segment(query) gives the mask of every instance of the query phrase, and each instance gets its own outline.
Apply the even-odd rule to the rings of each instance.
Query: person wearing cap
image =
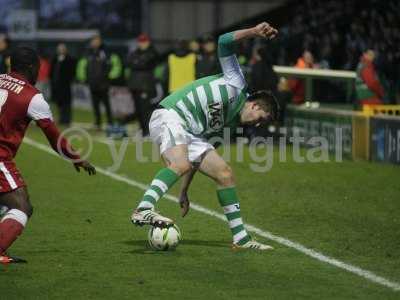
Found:
[[[128,72],[127,85],[131,92],[135,105],[135,114],[127,117],[123,122],[125,124],[137,117],[144,136],[148,135],[148,124],[151,112],[151,99],[156,95],[156,80],[154,76],[154,70],[158,62],[158,53],[152,44],[148,35],[142,32],[137,39],[137,49],[130,53],[127,58],[126,65]]]

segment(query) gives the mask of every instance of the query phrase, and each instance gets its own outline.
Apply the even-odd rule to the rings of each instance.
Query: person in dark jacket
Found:
[[[260,47],[254,55],[250,73],[251,73],[251,87],[255,90],[270,90],[275,94],[277,90],[278,81],[278,77],[274,70],[273,71],[272,59],[269,53],[265,47]]]
[[[202,41],[201,47],[203,52],[197,56],[196,65],[196,78],[200,78],[208,76],[214,75],[221,72],[219,63],[218,58],[216,54],[216,44],[215,39],[211,36],[205,36]]]
[[[127,117],[123,122],[125,124],[137,117],[139,121],[143,136],[149,135],[148,125],[151,113],[151,99],[155,97],[156,93],[156,80],[154,76],[154,70],[158,62],[158,53],[151,43],[150,37],[146,34],[141,34],[137,39],[138,48],[128,55],[126,64],[129,71],[128,86],[131,92],[135,105],[135,114]]]
[[[252,90],[259,91],[269,91],[276,95],[280,95],[277,93],[278,83],[278,77],[274,70],[273,71],[272,57],[270,53],[264,45],[259,48],[255,48],[255,51],[251,60],[250,75],[250,82],[249,86],[251,86]],[[245,131],[251,139],[257,136],[274,136],[276,133],[276,125],[283,122],[280,118],[281,114],[281,110],[277,121],[273,124],[268,124],[268,126],[262,126],[255,128],[249,128],[245,129]],[[279,104],[281,109],[284,107],[280,97],[278,97]]]
[[[71,57],[68,53],[67,47],[64,43],[60,43],[57,47],[57,52],[56,56],[52,59],[50,75],[52,99],[57,104],[59,111],[59,124],[62,125],[69,126],[71,122],[71,108],[72,104],[71,97],[71,85],[74,78],[75,70],[75,59]]]
[[[87,55],[79,60],[77,67],[77,78],[80,82],[84,82],[88,84],[91,92],[92,103],[95,116],[95,124],[97,129],[101,130],[101,115],[100,104],[102,103],[105,108],[108,123],[110,129],[113,121],[109,97],[110,80],[120,78],[122,71],[122,65],[118,55],[107,52],[103,45],[101,36],[97,35],[90,40],[90,48]]]
[[[99,129],[101,125],[101,119],[100,104],[103,104],[106,112],[107,122],[109,126],[113,123],[111,110],[109,96],[109,85],[108,74],[110,71],[111,66],[110,66],[108,54],[106,53],[100,36],[95,36],[90,43],[90,49],[87,58],[87,81],[90,88],[93,107],[95,115],[95,124]]]

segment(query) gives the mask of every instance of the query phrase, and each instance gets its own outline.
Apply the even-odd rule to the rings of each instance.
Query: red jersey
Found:
[[[14,72],[0,75],[0,162],[10,161],[14,158],[23,139],[26,131],[30,122],[34,120],[45,134],[54,150],[63,155],[71,159],[79,159],[78,155],[71,152],[67,141],[60,135],[58,130],[53,121],[52,114],[49,106],[43,97],[43,95],[22,76]]]

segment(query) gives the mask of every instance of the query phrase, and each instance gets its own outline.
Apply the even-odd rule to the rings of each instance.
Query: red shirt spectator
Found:
[[[300,104],[304,102],[305,90],[305,86],[303,80],[296,79],[293,79],[289,80],[289,86],[293,94],[293,102],[296,104]],[[311,52],[307,50],[305,50],[300,58],[299,57],[295,66],[297,68],[314,68],[314,60],[313,56]],[[311,99],[306,99],[309,100],[313,100]]]
[[[382,100],[384,95],[384,90],[379,80],[374,64],[375,54],[373,50],[366,50],[363,54],[358,65],[357,70],[356,89],[358,101],[362,104],[382,104]]]
[[[40,66],[38,76],[38,82],[45,82],[49,81],[50,75],[51,65],[48,59],[41,57],[40,58]]]

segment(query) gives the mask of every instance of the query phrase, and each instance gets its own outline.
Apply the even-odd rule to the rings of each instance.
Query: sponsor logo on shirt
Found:
[[[208,105],[209,110],[210,128],[215,131],[216,131],[220,130],[223,126],[223,112],[222,103],[220,102],[216,102]]]

